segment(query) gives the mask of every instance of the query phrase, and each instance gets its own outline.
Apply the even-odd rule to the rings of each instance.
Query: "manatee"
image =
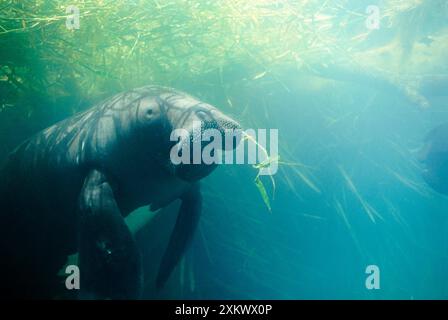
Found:
[[[181,200],[180,211],[157,275],[157,286],[162,287],[189,244],[201,214],[201,195],[199,181],[212,172],[217,164],[174,164],[170,159],[170,151],[177,142],[170,139],[170,133],[177,127],[191,132],[189,140],[181,143],[194,143],[199,136],[193,133],[193,123],[200,123],[201,128],[216,128],[221,134],[240,128],[238,122],[225,115],[216,108],[180,91],[160,86],[146,86],[113,96],[85,111],[43,130],[21,144],[10,154],[0,174],[0,217],[1,295],[7,297],[50,298],[61,284],[56,275],[70,254],[79,252],[80,287],[79,298],[135,299],[141,296],[143,274],[140,255],[134,239],[123,219],[137,208],[148,205],[151,210],[162,208],[177,199]],[[224,144],[222,149],[230,148]]]
[[[424,145],[419,154],[419,159],[424,166],[423,177],[427,184],[437,192],[448,195],[448,123],[444,123],[436,127],[428,133],[424,141]]]

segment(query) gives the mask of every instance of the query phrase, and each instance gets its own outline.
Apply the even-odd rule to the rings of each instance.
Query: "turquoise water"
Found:
[[[431,191],[420,177],[420,169],[411,150],[418,146],[427,129],[442,119],[434,119],[433,111],[446,116],[443,105],[428,112],[413,110],[389,96],[346,88],[347,100],[352,100],[333,115],[341,120],[330,126],[319,110],[338,107],[339,102],[325,96],[311,101],[297,96],[302,112],[295,111],[297,104],[287,104],[284,96],[274,103],[280,136],[279,141],[294,146],[289,157],[309,167],[306,171],[320,192],[313,190],[288,167],[280,170],[271,212],[266,210],[256,189],[247,187],[250,183],[249,172],[243,168],[221,168],[204,183],[214,191],[206,191],[206,203],[200,232],[189,255],[197,276],[197,288],[206,287],[201,297],[230,298],[338,299],[343,298],[366,299],[419,299],[447,297],[447,198]],[[381,288],[377,290],[366,290],[365,283],[367,265],[377,265],[381,272]],[[280,178],[282,174],[288,175],[290,183]]]
[[[448,236],[447,197],[430,190],[421,177],[422,166],[418,161],[418,152],[428,131],[447,120],[447,85],[443,94],[430,87],[424,93],[430,107],[420,107],[392,90],[358,82],[356,75],[349,75],[341,82],[330,80],[322,85],[310,86],[310,80],[293,71],[280,70],[271,80],[275,85],[238,92],[251,104],[252,109],[239,118],[249,127],[278,128],[280,156],[285,162],[294,162],[297,166],[280,165],[270,212],[266,208],[258,191],[252,182],[256,172],[250,168],[242,166],[223,166],[205,180],[205,205],[199,231],[181,269],[172,278],[168,290],[157,295],[148,290],[148,297],[245,299],[448,299]],[[423,46],[419,41],[429,34],[447,35],[446,20],[436,23],[427,16],[421,16],[409,33],[417,32],[415,48],[400,68],[402,78],[448,73],[447,59],[438,60],[435,47]],[[374,48],[393,42],[397,30],[391,28],[381,34],[381,29],[362,45]],[[377,265],[380,271],[380,289],[366,289],[367,265]],[[429,54],[421,62],[417,62],[420,49]],[[327,79],[339,78],[337,71],[329,70]],[[381,65],[382,54],[372,60],[386,70],[388,65]],[[273,191],[267,178],[266,183],[272,196]],[[364,7],[358,3],[352,7],[360,10]],[[420,67],[409,70],[414,64]]]
[[[332,9],[320,10],[316,5],[312,30],[330,29],[326,35],[336,41],[330,49],[317,48],[316,54],[307,53],[304,60],[268,65],[248,60],[233,61],[231,56],[223,67],[195,78],[178,76],[168,80],[147,78],[132,81],[140,84],[153,81],[195,94],[240,121],[245,128],[279,129],[279,170],[272,178],[265,176],[261,178],[267,192],[270,210],[254,181],[258,171],[250,165],[223,165],[203,180],[203,213],[191,246],[162,291],[154,290],[153,281],[179,206],[175,203],[150,217],[146,207],[136,213],[145,216],[128,223],[135,227],[139,220],[150,220],[136,235],[143,256],[146,278],[143,298],[174,299],[448,299],[448,197],[432,190],[421,177],[423,168],[418,157],[426,134],[433,128],[448,121],[448,6],[445,1],[422,1],[408,9],[399,9],[405,2],[336,1]],[[0,150],[2,159],[20,141],[38,130],[90,105],[93,101],[65,97],[44,108],[45,102],[33,99],[40,109],[16,109],[6,106],[8,91],[5,86],[0,117],[2,146]],[[384,17],[377,29],[368,29],[366,7],[376,5]],[[373,264],[379,268],[379,289],[368,289],[366,268]],[[348,11],[359,15],[359,19],[344,28]],[[348,43],[353,43],[352,55],[339,55],[346,49]],[[274,12],[278,9],[268,1],[261,1]],[[328,16],[332,26],[326,25]],[[394,9],[401,13],[393,16]]]

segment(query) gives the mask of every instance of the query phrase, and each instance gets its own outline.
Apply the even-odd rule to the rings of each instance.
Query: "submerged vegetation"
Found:
[[[110,93],[150,83],[169,85],[192,82],[202,87],[217,86],[227,94],[220,102],[230,107],[239,105],[231,93],[232,86],[270,85],[274,81],[288,87],[279,75],[280,68],[313,69],[316,65],[333,63],[338,60],[350,60],[373,30],[366,29],[364,25],[367,14],[363,11],[355,12],[344,7],[345,1],[328,2],[312,1],[273,1],[267,0],[249,1],[237,0],[199,1],[171,0],[167,1],[123,0],[114,1],[100,0],[69,1],[3,0],[0,7],[0,23],[1,105],[2,109],[21,106],[31,112],[37,105],[26,101],[26,97],[39,95],[43,101],[57,103],[68,100],[73,111]],[[401,15],[415,15],[417,20],[428,14],[428,5],[421,2],[389,1],[384,14],[383,23],[390,28],[395,26]],[[71,12],[65,12],[69,5],[79,8],[79,28],[67,28],[67,20],[73,18]]]
[[[296,70],[297,74],[311,73],[336,63],[351,61],[364,50],[365,40],[375,31],[364,28],[367,15],[362,5],[359,12],[349,8],[347,1],[274,1],[266,0],[250,1],[238,0],[198,1],[172,0],[168,1],[122,0],[115,1],[101,0],[66,1],[4,0],[0,6],[0,112],[11,111],[22,123],[31,117],[49,119],[65,116],[80,110],[113,93],[151,83],[179,87],[201,96],[211,102],[243,115],[259,108],[267,108],[247,99],[247,93],[256,90],[265,90],[269,95],[272,88],[279,87],[287,92],[296,90],[296,85],[283,77],[284,70]],[[443,1],[429,5],[421,1],[397,1],[387,1],[382,18],[383,25],[390,29],[399,25],[399,38],[408,54],[421,32],[414,32],[411,40],[405,31],[412,21],[423,19],[439,7],[443,8]],[[79,18],[79,26],[70,29],[68,25]],[[79,17],[69,10],[73,5],[78,9]],[[48,124],[43,122],[38,128]]]

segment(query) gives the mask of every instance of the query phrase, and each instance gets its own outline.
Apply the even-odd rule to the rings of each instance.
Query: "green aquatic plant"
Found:
[[[272,211],[268,194],[264,185],[259,176],[260,175],[257,175],[254,181],[257,188],[266,206],[270,213]]]
[[[270,157],[265,147],[260,144],[251,136],[243,132],[243,137],[241,143],[247,140],[248,141],[255,144],[259,151],[261,151],[264,155],[265,160],[261,163],[253,164],[252,167],[259,171],[258,172],[254,180],[255,185],[263,200],[263,201],[267,208],[270,213],[272,210],[269,196],[265,186],[260,177],[261,175],[261,170],[267,168],[274,162],[278,162],[279,156]],[[272,184],[272,198],[274,197],[275,189],[275,181],[273,175],[269,175],[270,180]]]
[[[263,155],[264,160],[259,163],[253,164],[252,167],[257,170],[257,174],[254,180],[255,185],[265,205],[269,212],[272,212],[271,202],[275,197],[276,185],[275,176],[271,174],[266,175],[269,179],[272,191],[271,196],[269,196],[265,183],[262,180],[262,170],[268,170],[273,165],[292,169],[295,175],[308,187],[317,193],[321,193],[321,191],[311,179],[307,175],[304,171],[297,168],[299,167],[303,169],[304,165],[300,163],[294,162],[280,161],[280,156],[276,155],[270,156],[266,148],[260,144],[250,135],[244,133],[242,141],[243,142],[247,140],[255,144],[258,149]]]
[[[333,10],[329,4],[319,5],[320,10],[316,12],[317,1],[296,2],[244,1],[240,0],[224,1],[200,1],[194,2],[182,0],[156,1],[114,1],[74,0],[69,3],[79,9],[79,28],[71,29],[65,26],[72,13],[66,13],[67,5],[66,1],[6,0],[0,4],[0,43],[3,49],[0,55],[0,62],[2,69],[1,82],[5,90],[18,91],[2,104],[17,106],[22,95],[40,95],[44,99],[56,101],[64,97],[72,97],[72,108],[79,108],[110,93],[153,82],[170,85],[189,80],[195,83],[202,82],[203,77],[236,63],[242,64],[249,73],[236,80],[263,80],[265,75],[276,76],[275,67],[281,65],[305,65],[311,63],[319,52],[339,50],[331,33],[334,28],[328,28],[329,24],[338,23],[334,15],[324,15],[325,11]],[[231,104],[233,96],[226,100]]]

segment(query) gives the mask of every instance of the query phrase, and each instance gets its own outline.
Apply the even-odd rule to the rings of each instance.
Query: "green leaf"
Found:
[[[263,183],[259,177],[258,175],[255,179],[255,184],[268,210],[271,212],[270,200],[269,199],[267,192]]]

